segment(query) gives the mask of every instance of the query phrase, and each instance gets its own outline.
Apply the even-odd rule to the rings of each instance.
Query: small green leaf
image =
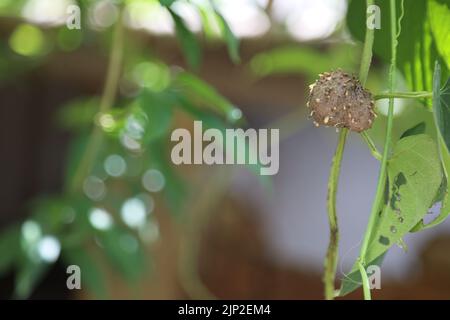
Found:
[[[88,131],[84,131],[78,134],[70,144],[68,152],[67,160],[65,171],[65,189],[69,191],[72,185],[73,185],[76,173],[82,159],[88,143],[90,135]]]
[[[48,268],[48,265],[42,263],[38,261],[34,261],[28,258],[24,258],[16,273],[15,286],[14,293],[14,297],[18,299],[27,299],[32,293],[36,286],[43,276]]]
[[[220,130],[224,135],[226,130],[228,127],[226,123],[216,115],[209,113],[204,110],[198,109],[183,96],[179,96],[178,99],[180,105],[182,109],[193,116],[194,118],[202,121],[205,129],[208,128],[215,128]],[[268,190],[272,190],[272,180],[269,176],[265,176],[260,174],[262,165],[259,161],[255,164],[247,164],[246,167],[248,170],[257,176],[261,184]],[[244,152],[247,156],[250,152],[250,146],[247,140],[245,140],[244,148],[237,152]],[[243,140],[239,140],[237,144],[242,145]]]
[[[7,272],[11,268],[12,268],[14,263],[17,258],[20,247],[20,229],[16,227],[12,227],[6,230],[2,230],[0,233],[0,274]]]
[[[154,167],[162,173],[166,182],[164,189],[164,195],[165,201],[170,210],[170,212],[176,216],[181,216],[182,210],[188,194],[188,187],[185,182],[177,173],[173,167],[173,165],[168,156],[170,152],[168,149],[167,140],[168,138],[164,137],[164,138],[154,141],[148,150],[149,156]]]
[[[217,9],[215,9],[215,13],[217,17],[219,25],[221,29],[222,36],[225,41],[227,45],[229,55],[231,59],[235,64],[240,63],[239,45],[240,47],[239,41],[232,31],[224,17],[221,14]]]
[[[158,93],[148,90],[144,90],[139,99],[139,105],[141,110],[143,110],[147,117],[147,120],[143,142],[147,144],[165,135],[170,128],[172,120],[174,99],[169,92],[162,92]]]
[[[186,97],[194,104],[198,106],[202,106],[218,112],[232,122],[239,122],[241,113],[241,111],[216,91],[217,90],[199,78],[187,72],[180,72],[176,77],[174,81],[174,85],[181,90]]]
[[[61,108],[61,109],[57,114],[57,121],[60,126],[66,129],[77,131],[83,130],[91,127],[93,123],[93,119],[97,113],[97,109],[99,101],[95,98],[88,99],[80,99],[70,102]]]
[[[162,6],[169,7],[177,0],[159,0],[159,1]]]
[[[175,24],[176,31],[177,37],[181,45],[183,51],[185,55],[187,61],[190,67],[196,69],[200,66],[201,58],[201,49],[196,37],[188,28],[185,24],[182,18],[172,10],[167,8],[171,15]]]
[[[407,130],[402,134],[400,139],[410,136],[421,134],[425,133],[426,126],[425,122],[422,122],[414,126]]]

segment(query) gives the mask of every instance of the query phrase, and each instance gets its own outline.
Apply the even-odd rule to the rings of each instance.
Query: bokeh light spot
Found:
[[[12,50],[21,55],[30,57],[35,56],[42,54],[44,49],[45,43],[45,39],[42,31],[38,28],[29,24],[20,24],[15,30],[12,34],[9,40],[9,43]]]

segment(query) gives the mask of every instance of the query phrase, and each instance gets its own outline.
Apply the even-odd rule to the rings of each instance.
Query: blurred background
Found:
[[[235,0],[211,1],[101,0],[0,0],[0,178],[0,298],[80,299],[101,298],[173,299],[190,298],[267,299],[323,299],[322,270],[329,235],[326,208],[327,181],[337,136],[333,128],[315,128],[307,118],[306,102],[309,86],[320,72],[338,68],[357,73],[362,44],[352,38],[346,26],[347,0]],[[280,128],[280,171],[268,180],[241,166],[172,166],[170,134],[174,128],[191,128],[194,118],[214,127]],[[382,267],[382,290],[376,290],[373,297],[388,299],[445,299],[450,298],[450,221],[437,227],[405,238],[408,250],[393,246]],[[338,200],[341,236],[339,276],[349,271],[356,257],[368,219],[378,174],[378,164],[358,134],[351,134],[345,150]],[[395,137],[421,121],[430,122],[432,115],[416,101],[395,100]],[[98,112],[104,101],[110,51],[120,40],[123,54],[113,108]],[[374,93],[386,90],[387,66],[375,58],[366,86]],[[369,133],[379,146],[384,138],[386,105],[378,103],[379,116]],[[66,267],[73,264],[81,267],[82,290],[68,290]],[[67,28],[68,5],[81,6],[81,30]],[[399,90],[406,90],[406,82],[399,73]],[[123,25],[121,38],[117,40],[117,24]],[[360,290],[347,298],[361,298]],[[245,118],[240,120],[238,107]]]

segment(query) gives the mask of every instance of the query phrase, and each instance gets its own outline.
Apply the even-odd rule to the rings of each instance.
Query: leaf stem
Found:
[[[335,295],[334,285],[338,258],[339,231],[338,226],[338,222],[336,208],[336,198],[342,158],[346,140],[348,134],[348,130],[344,128],[340,132],[337,146],[331,167],[328,188],[328,194],[327,207],[330,232],[330,239],[325,260],[325,271],[323,280],[325,285],[325,298],[328,300],[332,300]],[[368,28],[366,31],[360,68],[359,77],[361,84],[364,85],[367,79],[372,57],[372,50],[374,38],[374,30]],[[366,6],[368,7],[374,4],[374,0],[366,0]]]
[[[376,221],[380,204],[383,198],[386,178],[387,174],[387,165],[391,144],[391,138],[393,123],[394,100],[392,96],[389,99],[388,117],[387,122],[386,135],[383,153],[375,198],[373,203],[369,220],[360,251],[359,262],[362,266],[361,274],[362,280],[366,275],[364,268],[366,265],[366,256],[368,247]],[[391,59],[389,73],[389,91],[392,95],[395,82],[397,43],[397,36],[398,38],[397,30],[396,7],[395,0],[390,0],[390,20],[391,42]],[[363,282],[363,288],[365,292],[370,289],[364,281]]]
[[[361,136],[366,143],[369,148],[370,151],[374,158],[380,161],[382,160],[382,155],[378,150],[376,147],[375,143],[373,141],[366,131],[365,131],[361,133]]]
[[[123,12],[121,11],[117,22],[116,23],[113,36],[111,52],[108,64],[107,74],[102,96],[100,101],[99,112],[100,115],[109,111],[112,107],[116,98],[117,90],[121,72],[121,66],[123,58],[124,46],[124,37]],[[103,133],[101,128],[95,124],[82,159],[70,184],[70,194],[78,191],[87,175],[91,172],[94,163],[103,140]]]
[[[371,300],[370,284],[369,281],[366,270],[365,270],[364,266],[360,260],[359,258],[357,262],[357,263],[361,276],[363,289],[364,297],[365,300]]]
[[[422,91],[418,92],[390,92],[378,94],[374,96],[374,99],[377,100],[393,98],[410,98],[414,99],[427,98],[432,98],[432,92]]]

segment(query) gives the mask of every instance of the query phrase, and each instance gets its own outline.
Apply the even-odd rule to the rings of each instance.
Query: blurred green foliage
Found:
[[[72,132],[74,136],[67,158],[64,193],[57,195],[43,195],[30,204],[31,215],[23,222],[0,232],[0,275],[14,269],[16,280],[14,296],[18,298],[28,298],[51,265],[61,258],[66,265],[75,264],[81,268],[83,285],[97,298],[108,298],[108,288],[103,265],[111,265],[132,286],[139,285],[139,280],[151,270],[151,259],[148,248],[158,237],[158,223],[154,216],[154,210],[166,210],[179,218],[185,207],[189,192],[185,182],[172,166],[168,141],[176,112],[183,112],[195,119],[200,119],[222,128],[231,127],[242,121],[242,112],[208,84],[191,73],[164,63],[148,51],[142,43],[126,38],[127,51],[124,57],[123,80],[131,90],[118,100],[111,109],[103,113],[98,113],[99,97],[80,97],[61,108],[55,119],[59,126]],[[28,23],[19,23],[9,38],[9,44],[1,43],[0,50],[6,54],[0,57],[0,70],[9,70],[0,79],[4,81],[38,66],[51,51],[73,52],[83,46],[98,42],[109,46],[112,28],[99,32],[86,27],[84,22],[82,30],[68,30],[65,26],[44,28]],[[176,1],[160,0],[161,5],[171,14],[179,42],[189,67],[195,70],[201,65],[200,37],[189,29],[183,19],[171,8]],[[211,37],[211,18],[220,26],[223,40],[228,44],[230,56],[235,62],[239,61],[239,43],[212,1],[196,8],[202,14],[206,36]],[[85,157],[94,130],[100,130],[103,139],[90,172],[83,179],[83,185],[74,192],[72,186],[80,164]],[[18,17],[25,2],[0,0],[0,16]],[[88,9],[98,1],[77,1],[82,9],[82,21],[86,20]],[[116,2],[118,6],[129,4],[134,0]]]

